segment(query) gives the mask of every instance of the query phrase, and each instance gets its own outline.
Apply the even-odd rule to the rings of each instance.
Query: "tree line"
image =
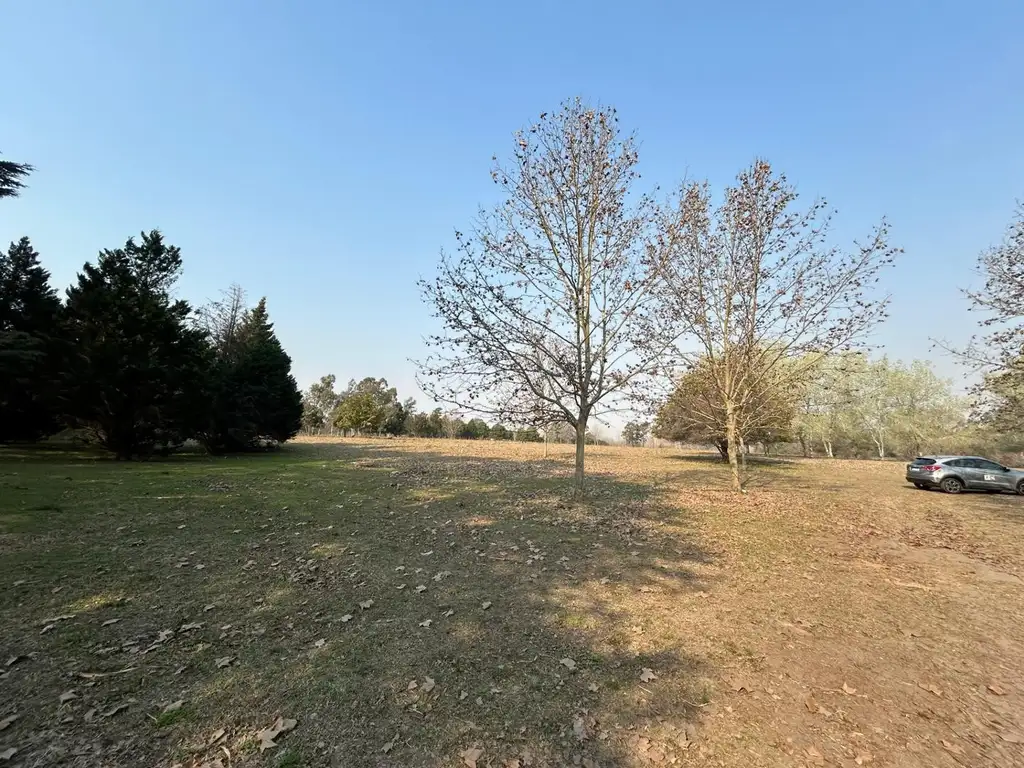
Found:
[[[95,260],[85,264],[61,300],[28,237],[22,238],[0,254],[0,442],[39,440],[69,429],[78,437],[98,444],[125,460],[173,452],[192,439],[214,453],[254,450],[291,439],[300,429],[301,397],[291,371],[291,361],[276,336],[264,299],[249,307],[242,289],[233,286],[221,300],[197,309],[172,294],[183,267],[180,249],[166,242],[159,230],[128,239],[122,247],[101,250]],[[17,195],[32,167],[5,161],[0,166],[0,198]]]
[[[790,435],[810,451],[860,450],[872,444],[880,455],[934,439],[929,431],[909,424],[924,413],[940,421],[956,411],[955,404],[926,402],[889,391],[915,387],[929,376],[920,366],[864,362],[865,337],[886,319],[889,301],[881,278],[902,251],[891,243],[885,219],[854,243],[839,245],[832,229],[834,212],[822,198],[802,206],[794,186],[765,160],[757,159],[716,196],[707,182],[686,180],[666,201],[640,188],[638,140],[620,129],[616,110],[574,99],[515,133],[509,161],[494,160],[490,175],[502,198],[493,208],[482,211],[466,232],[456,230],[456,253],[442,252],[435,277],[420,282],[422,295],[442,328],[428,339],[429,354],[419,361],[420,385],[436,402],[522,424],[567,424],[576,437],[575,492],[584,494],[586,429],[595,416],[629,408],[654,415],[659,434],[698,437],[719,445],[731,468],[734,488],[741,488],[746,444]],[[957,354],[983,372],[972,418],[1019,435],[1024,373],[1024,225],[1016,221],[1003,244],[980,259],[989,282],[970,298],[985,314],[989,335]],[[627,441],[640,441],[650,425],[631,421]],[[859,383],[854,391],[843,378],[846,367]],[[871,378],[886,366],[884,383]]]
[[[302,428],[307,434],[339,433],[343,435],[382,436],[406,436],[428,438],[511,440],[521,442],[573,442],[575,435],[562,424],[549,425],[540,429],[533,425],[507,427],[499,422],[491,424],[478,417],[466,419],[437,407],[428,412],[417,410],[415,401],[411,398],[400,400],[396,388],[389,386],[386,379],[368,377],[358,381],[353,378],[342,392],[336,391],[337,378],[331,373],[310,386],[302,395]],[[588,443],[601,442],[590,434]]]

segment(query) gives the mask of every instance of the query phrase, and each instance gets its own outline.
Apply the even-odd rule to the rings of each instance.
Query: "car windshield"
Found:
[[[935,458],[923,457],[918,457],[913,460],[912,465],[917,466],[921,466],[935,464],[936,462]]]

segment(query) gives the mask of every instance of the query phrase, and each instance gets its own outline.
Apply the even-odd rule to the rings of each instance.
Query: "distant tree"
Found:
[[[973,339],[966,350],[953,350],[962,361],[982,374],[981,383],[974,389],[977,397],[976,417],[982,422],[998,430],[1008,430],[1019,438],[1021,432],[1017,425],[1024,421],[1024,414],[1021,410],[1020,393],[1024,392],[1024,202],[1020,202],[1002,242],[998,245],[983,252],[978,259],[979,270],[985,277],[984,287],[980,290],[966,292],[974,310],[982,315],[979,323],[986,333]]]
[[[661,257],[652,199],[635,191],[638,156],[634,138],[622,135],[613,109],[592,108],[577,98],[518,134],[510,165],[494,165],[491,176],[505,198],[492,212],[482,212],[469,237],[457,232],[459,257],[442,256],[435,280],[420,282],[424,298],[441,321],[444,331],[428,340],[435,353],[421,363],[421,385],[436,401],[525,425],[570,424],[576,432],[575,495],[583,496],[586,429],[590,419],[630,394],[660,367],[670,328],[654,318],[654,302]]]
[[[845,252],[830,243],[830,219],[823,201],[816,201],[805,211],[793,210],[798,195],[783,175],[775,174],[767,162],[759,160],[738,176],[735,186],[726,189],[723,202],[715,209],[707,184],[688,184],[681,192],[678,208],[667,217],[663,228],[672,253],[667,273],[666,324],[676,324],[693,349],[680,350],[680,360],[691,368],[703,359],[705,383],[710,386],[708,407],[724,415],[725,439],[735,489],[741,489],[741,415],[751,412],[752,397],[765,397],[769,403],[779,400],[774,393],[781,390],[785,398],[813,377],[814,369],[824,356],[855,346],[885,316],[888,299],[872,293],[880,272],[899,252],[888,244],[888,229],[884,220],[866,241]]]
[[[463,437],[465,429],[465,420],[454,414],[447,414],[442,418],[441,435],[446,438],[451,439]]]
[[[336,378],[333,374],[329,374],[310,386],[303,396],[303,412],[302,421],[303,429],[310,431],[315,431],[325,427],[338,404],[339,396],[334,389]]]
[[[983,398],[981,407],[977,409],[977,418],[984,425],[1003,436],[1013,450],[1024,450],[1024,375],[1018,372],[1017,367],[1024,371],[1024,352],[1017,363],[1006,370],[987,372],[984,376],[982,387]]]
[[[0,198],[18,196],[20,192],[25,186],[24,180],[34,169],[32,165],[0,160]]]
[[[67,296],[66,313],[70,341],[74,346],[61,383],[64,410],[72,425],[85,430],[120,458],[147,457],[156,451],[173,449],[204,426],[208,403],[207,378],[211,355],[205,332],[194,325],[190,305],[170,296],[182,266],[179,248],[166,244],[160,232],[143,233],[139,242],[130,238],[122,248],[101,251],[95,264],[86,263]]]
[[[477,418],[473,418],[465,424],[463,431],[461,436],[467,439],[486,439],[490,433],[490,427],[481,419]]]
[[[387,379],[367,377],[358,382],[351,380],[346,390],[341,394],[333,416],[335,426],[344,430],[350,430],[358,434],[379,434],[383,432],[385,424],[391,419],[391,424],[396,423],[401,407],[398,401],[396,388],[389,388]],[[404,423],[404,413],[400,419]]]
[[[401,435],[405,433],[407,419],[409,414],[413,412],[415,408],[415,401],[409,397],[404,402],[398,403],[397,398],[392,402],[388,403],[380,430],[382,434],[396,436]]]
[[[678,378],[673,392],[657,413],[653,431],[655,437],[672,441],[715,445],[724,460],[729,460],[727,431],[728,415],[720,397],[711,361],[701,360],[695,368]],[[733,414],[736,440],[741,449],[752,442],[788,433],[795,415],[795,399],[784,389],[765,384],[763,389],[753,391],[743,397]],[[759,383],[767,381],[763,376],[752,376],[751,383]]]
[[[514,440],[521,442],[543,442],[543,438],[536,427],[529,427],[518,430],[514,433]]]
[[[56,408],[56,385],[61,363],[62,309],[56,293],[49,284],[49,273],[39,264],[39,257],[27,237],[11,244],[6,254],[0,252],[0,442],[15,440],[33,440],[56,432],[58,427]]]
[[[213,344],[214,359],[208,376],[209,397],[208,420],[198,436],[208,450],[214,453],[238,452],[259,449],[267,444],[284,442],[298,433],[302,416],[302,398],[291,372],[291,360],[277,338],[267,312],[265,297],[253,308],[247,308],[244,290],[236,285],[226,291],[221,301],[211,303],[200,312],[203,324]]]
[[[512,440],[513,434],[499,422],[490,428],[489,433],[489,437],[494,440]]]
[[[631,421],[625,424],[622,431],[622,438],[627,445],[634,446],[641,446],[645,444],[650,431],[650,422]]]

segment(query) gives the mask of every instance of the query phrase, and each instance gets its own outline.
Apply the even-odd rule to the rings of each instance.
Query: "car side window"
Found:
[[[990,472],[997,471],[1002,471],[1002,465],[997,464],[997,463],[985,460],[975,460],[976,467]]]
[[[945,465],[949,467],[958,468],[967,467],[966,460],[962,459],[956,459],[945,462]]]

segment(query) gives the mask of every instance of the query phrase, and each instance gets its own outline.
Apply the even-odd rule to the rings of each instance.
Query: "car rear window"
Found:
[[[913,460],[912,465],[917,466],[931,465],[936,463],[936,459],[928,457],[918,457]]]

